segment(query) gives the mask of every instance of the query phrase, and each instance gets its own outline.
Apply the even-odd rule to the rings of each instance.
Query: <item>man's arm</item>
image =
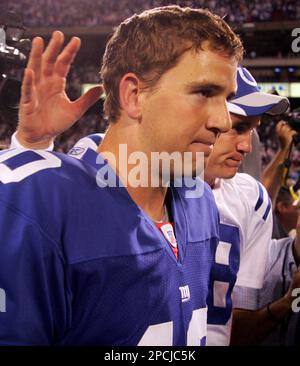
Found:
[[[57,135],[70,128],[88,109],[92,105],[98,100],[103,91],[101,86],[94,87],[75,101],[70,101],[65,92],[66,83],[66,79],[72,63],[79,50],[81,41],[78,37],[73,37],[67,45],[62,49],[64,38],[63,32],[55,31],[45,51],[43,38],[37,37],[33,40],[32,47],[27,67],[25,70],[22,87],[19,116],[19,123],[16,135],[17,141],[24,147],[32,149],[45,149],[49,147]]]
[[[230,345],[234,346],[257,345],[275,329],[280,324],[285,320],[287,315],[292,311],[292,303],[294,299],[292,295],[292,290],[295,288],[300,288],[300,268],[294,274],[292,283],[286,295],[279,299],[258,310],[253,311],[249,310],[237,309],[233,309],[233,316],[231,338]]]
[[[280,144],[280,148],[272,160],[269,164],[265,169],[262,176],[262,182],[267,190],[272,202],[274,207],[276,199],[278,193],[281,186],[281,179],[283,172],[284,167],[284,163],[287,157],[293,137],[297,133],[283,121],[282,121],[277,124],[276,129],[278,136]]]
[[[288,246],[286,250],[293,251],[295,263],[299,268],[291,275],[292,279],[291,284],[286,294],[278,300],[270,302],[268,305],[258,310],[253,311],[241,309],[234,309],[233,314],[233,318],[231,340],[231,345],[252,345],[260,343],[265,337],[269,335],[276,326],[285,320],[286,317],[291,311],[294,298],[292,295],[293,289],[300,288],[300,218],[300,214],[299,216],[297,224],[297,235],[293,244]],[[282,268],[287,264],[283,261],[278,268],[280,272],[276,277],[282,279]],[[285,244],[280,244],[278,248],[282,247]],[[269,268],[276,268],[273,264]],[[281,257],[275,254],[276,259]],[[273,281],[277,280],[273,276]],[[273,242],[271,245],[275,245]],[[253,293],[252,296],[256,296]]]

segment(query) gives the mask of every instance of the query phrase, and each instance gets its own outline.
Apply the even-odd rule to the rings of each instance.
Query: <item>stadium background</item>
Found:
[[[252,1],[220,0],[190,0],[184,1],[148,0],[24,0],[0,1],[0,26],[8,25],[7,11],[13,11],[20,15],[26,29],[23,38],[31,39],[37,35],[43,36],[47,42],[52,32],[57,29],[64,31],[67,42],[74,34],[82,39],[82,47],[71,69],[67,83],[67,93],[70,99],[75,99],[81,95],[86,84],[100,83],[99,73],[102,55],[107,41],[113,30],[122,20],[135,13],[152,7],[173,4],[184,6],[207,8],[222,16],[228,21],[242,38],[246,51],[245,59],[243,63],[252,73],[259,83],[266,83],[263,90],[271,90],[274,85],[279,93],[290,97],[292,109],[300,107],[300,53],[294,53],[291,46],[293,41],[292,30],[300,27],[300,0],[256,0]],[[71,148],[78,139],[94,132],[103,132],[107,125],[103,118],[101,100],[80,119],[80,121],[56,140],[56,151],[66,151]],[[0,92],[0,147],[8,144],[11,135],[17,124],[17,110],[7,108],[7,104],[3,92],[4,81],[1,77]],[[267,165],[279,147],[274,128],[275,123],[261,125],[259,129],[262,144],[261,153],[263,165]],[[22,69],[6,62],[0,56],[0,74],[7,73],[13,78],[21,78]],[[295,149],[293,154],[291,174],[296,181],[300,174],[300,149]],[[298,83],[293,85],[292,98],[290,89],[291,83]]]

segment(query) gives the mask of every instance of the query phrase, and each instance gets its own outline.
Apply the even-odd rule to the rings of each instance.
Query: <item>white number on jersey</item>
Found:
[[[61,166],[61,161],[58,157],[51,153],[46,151],[39,150],[34,152],[35,154],[40,156],[42,159],[26,163],[14,169],[9,168],[9,167],[3,163],[19,155],[20,156],[27,153],[32,150],[21,150],[13,149],[15,150],[10,150],[1,155],[0,156],[0,181],[4,184],[12,183],[16,183],[21,181],[30,176],[42,170],[53,168],[57,168]]]
[[[138,346],[172,346],[173,336],[173,322],[168,322],[150,326],[149,326],[146,331],[139,343]],[[207,312],[207,308],[203,308],[195,310],[194,309],[187,333],[187,346],[198,346],[203,345],[206,334]]]
[[[225,325],[231,317],[232,309],[232,301],[231,297],[233,288],[236,281],[237,273],[239,269],[240,259],[240,245],[239,230],[237,227],[224,224],[220,224],[220,241],[216,249],[214,261],[212,267],[210,282],[208,301],[208,324]]]

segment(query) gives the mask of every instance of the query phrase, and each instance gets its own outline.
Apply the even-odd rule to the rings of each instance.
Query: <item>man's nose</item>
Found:
[[[219,106],[215,105],[212,109],[210,117],[207,124],[207,128],[211,130],[214,130],[216,134],[217,135],[222,132],[226,132],[230,130],[232,126],[230,115],[227,108],[226,102],[225,101],[219,104]]]
[[[238,143],[237,147],[238,151],[245,153],[251,153],[252,149],[252,131],[250,131],[240,136],[241,139],[240,140]]]

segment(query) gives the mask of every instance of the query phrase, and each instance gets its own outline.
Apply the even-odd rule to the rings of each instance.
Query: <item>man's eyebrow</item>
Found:
[[[235,123],[233,122],[232,124],[232,128],[246,128],[250,130],[251,129],[256,127],[256,123],[248,120],[243,120],[245,121],[240,121]]]
[[[201,82],[194,82],[187,84],[186,87],[189,93],[190,92],[205,91],[209,91],[215,94],[218,94],[224,92],[225,88],[223,85],[213,83]],[[227,96],[227,99],[231,99],[231,98],[235,97],[236,93],[237,92],[233,91]]]
[[[249,129],[252,125],[252,123],[248,121],[239,121],[237,122],[233,122],[232,125],[233,128],[238,127],[249,127]]]
[[[221,92],[225,90],[225,87],[219,84],[210,83],[204,82],[193,82],[186,85],[186,88],[191,91],[201,90],[205,89],[218,92]]]

